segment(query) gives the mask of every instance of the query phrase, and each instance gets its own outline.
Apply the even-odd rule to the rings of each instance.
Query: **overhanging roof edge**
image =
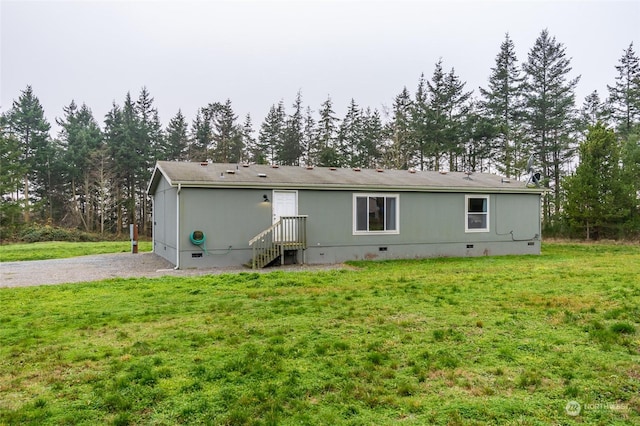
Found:
[[[319,184],[297,184],[278,182],[266,182],[262,183],[250,182],[234,182],[230,183],[220,182],[184,181],[178,181],[172,182],[167,179],[172,187],[177,187],[179,183],[182,188],[239,189],[287,189],[330,190],[345,190],[374,191],[427,192],[440,192],[473,193],[495,192],[498,193],[536,193],[541,194],[545,192],[545,188],[509,187],[462,187],[440,186],[395,186],[361,185]]]

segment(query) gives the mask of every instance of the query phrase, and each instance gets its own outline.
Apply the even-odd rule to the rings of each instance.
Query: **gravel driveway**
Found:
[[[173,265],[164,259],[152,253],[118,253],[114,254],[92,255],[63,259],[13,262],[0,262],[0,287],[19,287],[93,281],[112,278],[140,277],[181,276],[246,272],[252,270],[242,267],[203,269],[196,269],[174,270]],[[297,270],[345,269],[346,265],[289,265],[281,267],[263,269],[256,272],[268,272],[276,270],[292,271]]]

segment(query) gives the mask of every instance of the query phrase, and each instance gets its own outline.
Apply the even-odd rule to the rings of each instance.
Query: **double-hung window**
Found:
[[[354,194],[353,199],[353,230],[354,234],[399,234],[399,201],[399,194]]]
[[[490,199],[488,195],[465,195],[465,232],[489,232],[489,203]]]

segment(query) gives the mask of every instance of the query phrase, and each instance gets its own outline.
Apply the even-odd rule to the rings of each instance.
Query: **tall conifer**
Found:
[[[570,65],[571,59],[567,58],[564,45],[560,43],[545,29],[539,35],[529,53],[527,62],[522,65],[525,75],[524,91],[525,105],[525,116],[530,148],[541,168],[544,186],[553,190],[543,196],[543,216],[545,224],[551,224],[552,217],[561,210],[561,180],[566,170],[566,166],[575,153],[575,146],[572,133],[575,113],[574,100],[574,90],[580,78],[568,79],[568,75],[572,69]]]
[[[31,86],[27,86],[18,99],[13,101],[12,107],[6,114],[6,124],[7,134],[18,142],[20,153],[19,160],[24,166],[22,179],[23,219],[26,224],[30,222],[33,202],[46,196],[46,189],[51,158],[51,144],[49,136],[50,125],[44,116],[44,111],[39,100],[35,95]]]
[[[319,113],[319,118],[317,126],[317,136],[315,145],[311,151],[311,157],[315,159],[317,165],[324,166],[336,166],[339,161],[337,147],[337,134],[340,120],[335,115],[333,108],[333,102],[329,96],[321,106]]]
[[[188,126],[185,118],[180,109],[179,109],[175,116],[171,118],[165,131],[166,138],[166,142],[161,155],[161,160],[177,160],[182,161],[187,159],[188,153],[189,138],[188,137]]]
[[[283,138],[285,125],[285,116],[284,105],[281,100],[276,107],[276,105],[272,105],[260,128],[258,140],[258,146],[262,156],[263,156],[269,164],[276,164],[278,159],[277,154],[277,150],[280,143]]]
[[[388,126],[388,130],[391,140],[387,153],[387,166],[392,168],[403,169],[407,169],[414,166],[415,152],[416,152],[411,125],[411,113],[412,103],[410,94],[406,87],[395,97],[393,105],[392,115],[392,119]]]
[[[520,141],[522,117],[522,86],[523,80],[516,56],[514,44],[507,32],[495,60],[495,66],[491,68],[491,75],[490,75],[487,89],[480,88],[482,100],[479,106],[483,115],[489,122],[493,130],[495,141],[495,150],[493,154],[497,162],[498,171],[502,172],[507,177],[513,177],[518,175],[517,169],[525,155],[521,154]]]
[[[574,175],[566,179],[565,186],[567,193],[566,214],[573,225],[581,228],[586,239],[596,239],[606,237],[618,237],[616,230],[631,215],[632,205],[631,191],[622,178],[620,166],[620,148],[613,131],[605,128],[603,124],[599,123],[590,128],[586,139],[579,147],[580,162]]]
[[[303,116],[302,97],[301,92],[298,92],[294,101],[292,113],[286,118],[282,136],[278,144],[277,155],[279,164],[286,165],[299,165],[302,154],[302,146],[304,119]]]
[[[624,136],[632,132],[633,128],[640,124],[640,60],[635,52],[631,43],[622,56],[619,61],[619,65],[615,67],[618,73],[614,86],[607,86],[609,91],[609,97],[608,101],[611,111],[613,120],[616,124],[619,133]]]

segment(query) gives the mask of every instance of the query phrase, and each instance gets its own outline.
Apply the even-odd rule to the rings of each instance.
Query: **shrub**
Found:
[[[22,230],[18,235],[18,240],[29,243],[48,241],[84,242],[94,242],[100,240],[98,236],[75,229],[70,229],[48,226],[32,225]]]

